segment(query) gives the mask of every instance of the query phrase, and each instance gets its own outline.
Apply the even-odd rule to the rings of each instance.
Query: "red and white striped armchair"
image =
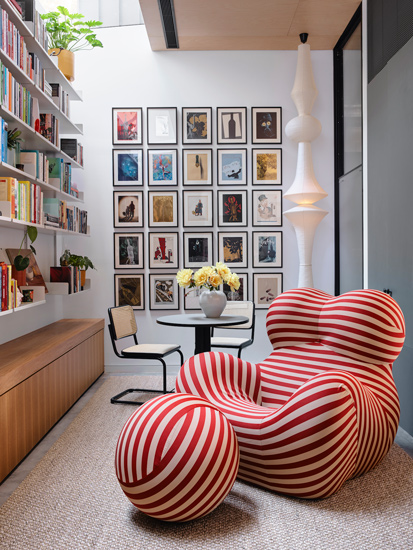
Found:
[[[225,414],[235,430],[240,448],[239,478],[287,495],[304,498],[323,498],[334,494],[347,479],[363,474],[374,467],[388,452],[395,438],[399,419],[399,401],[392,374],[392,364],[401,351],[404,340],[404,318],[399,306],[388,294],[375,290],[357,290],[335,297],[314,289],[305,288],[285,292],[275,299],[268,311],[266,324],[268,335],[275,351],[265,360],[255,365],[225,353],[207,353],[194,356],[183,364],[177,379],[176,392],[195,394],[206,398]]]

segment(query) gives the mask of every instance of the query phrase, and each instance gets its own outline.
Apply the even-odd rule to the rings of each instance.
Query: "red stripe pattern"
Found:
[[[281,493],[302,498],[324,498],[336,492],[347,479],[360,475],[374,467],[388,452],[394,440],[399,420],[399,401],[392,374],[392,363],[400,353],[404,340],[404,319],[398,304],[388,295],[376,290],[352,291],[336,298],[315,289],[303,288],[285,292],[275,299],[267,314],[267,332],[275,351],[260,364],[252,364],[223,353],[207,353],[192,357],[181,368],[176,385],[176,390],[206,398],[223,412],[235,429],[240,447],[240,464],[238,476],[242,479]]]
[[[134,412],[123,427],[118,440],[115,459],[116,475],[123,491],[130,501],[140,510],[150,516],[167,521],[188,521],[208,514],[222,502],[231,489],[236,478],[239,464],[239,448],[236,436],[232,426],[216,406],[197,396],[181,394],[166,394],[150,400]]]

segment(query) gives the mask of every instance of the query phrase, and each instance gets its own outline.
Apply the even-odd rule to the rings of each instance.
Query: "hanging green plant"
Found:
[[[36,240],[38,233],[37,228],[33,226],[28,226],[25,231],[23,237],[19,250],[19,254],[15,257],[13,262],[14,266],[17,271],[23,271],[29,266],[30,260],[30,253],[25,256],[22,256],[21,252],[25,238],[28,236],[32,244]],[[36,254],[35,248],[30,243],[30,251]]]
[[[62,6],[57,6],[57,11],[49,12],[40,16],[46,22],[45,26],[49,36],[49,49],[57,48],[74,52],[81,50],[92,49],[96,47],[103,47],[101,41],[97,39],[93,29],[103,24],[102,22],[93,20],[89,21],[83,21],[84,15],[77,13],[71,14],[68,9]]]

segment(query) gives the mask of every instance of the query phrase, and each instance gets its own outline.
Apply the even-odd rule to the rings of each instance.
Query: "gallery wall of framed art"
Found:
[[[115,303],[119,305],[130,303],[134,309],[167,310],[199,310],[199,292],[186,293],[176,285],[176,272],[181,269],[197,269],[222,261],[240,276],[240,288],[234,293],[224,284],[222,289],[230,300],[254,300],[258,309],[266,309],[270,304],[270,299],[282,292],[283,275],[282,200],[282,107],[142,107],[112,108],[114,271]]]

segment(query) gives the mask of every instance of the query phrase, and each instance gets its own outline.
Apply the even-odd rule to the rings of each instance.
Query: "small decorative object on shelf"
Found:
[[[40,16],[46,23],[46,29],[49,36],[49,55],[54,55],[58,56],[58,65],[63,74],[70,82],[74,81],[74,52],[79,50],[92,49],[95,47],[103,47],[102,43],[97,39],[95,34],[92,29],[102,24],[102,22],[93,20],[87,21],[83,21],[84,15],[77,13],[71,14],[68,9],[62,6],[58,6],[55,11],[44,14]]]
[[[23,255],[21,254],[24,241],[28,237],[32,243],[37,239],[38,232],[36,227],[28,226],[25,231],[23,237],[18,253],[13,259],[12,268],[12,277],[17,280],[18,287],[26,285],[26,269],[28,268],[30,261],[29,257],[31,253],[36,254],[36,250],[31,243],[30,246],[30,250],[28,254]]]
[[[7,163],[15,167],[18,162],[19,164],[19,159],[20,143],[22,140],[19,136],[21,135],[21,131],[16,128],[12,130],[8,130],[7,135]]]
[[[232,291],[238,290],[240,283],[238,275],[234,273],[222,262],[217,262],[216,266],[206,266],[195,272],[191,269],[183,269],[177,273],[176,278],[179,286],[190,289],[186,295],[194,289],[199,288],[203,288],[206,290],[200,294],[199,300],[199,304],[206,317],[215,318],[220,316],[225,308],[227,300],[226,295],[221,291],[216,289],[225,282],[230,287]]]
[[[80,270],[80,283],[82,290],[85,285],[86,275],[87,268],[96,269],[91,260],[87,256],[83,256],[72,254],[70,250],[66,249],[60,258],[60,266],[72,266]]]

